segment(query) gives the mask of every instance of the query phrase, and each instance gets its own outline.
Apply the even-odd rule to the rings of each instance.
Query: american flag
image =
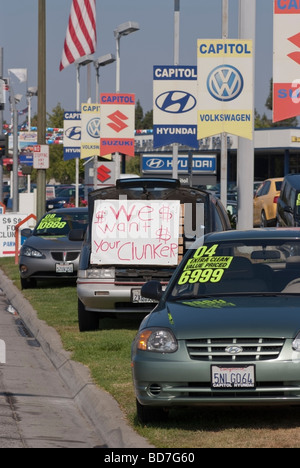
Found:
[[[93,54],[95,52],[97,40],[96,25],[96,0],[73,0],[65,42],[60,67],[60,72],[69,65],[73,63],[78,59],[87,55]]]

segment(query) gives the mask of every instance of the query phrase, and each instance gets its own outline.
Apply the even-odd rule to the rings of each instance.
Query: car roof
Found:
[[[286,176],[285,176],[284,180],[289,182],[293,187],[300,190],[300,174],[290,174]]]
[[[54,209],[44,214],[51,214],[56,213],[61,214],[84,213],[88,213],[88,208],[86,207],[81,207],[77,208],[68,208]]]
[[[279,239],[283,240],[285,239],[290,240],[295,239],[293,240],[300,239],[300,228],[292,228],[288,229],[280,228],[266,228],[264,229],[256,229],[241,231],[229,231],[214,233],[210,233],[205,236],[205,242],[222,242],[231,241],[258,240],[270,240]],[[195,249],[197,243],[201,242],[200,238],[193,246]]]

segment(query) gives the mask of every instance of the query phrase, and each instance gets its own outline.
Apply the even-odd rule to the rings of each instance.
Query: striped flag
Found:
[[[73,0],[66,37],[64,45],[64,48],[60,65],[60,72],[69,65],[73,63],[78,59],[87,55],[93,54],[95,52],[97,40],[96,25],[96,0]]]

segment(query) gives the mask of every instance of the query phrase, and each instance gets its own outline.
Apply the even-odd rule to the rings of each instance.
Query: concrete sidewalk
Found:
[[[117,403],[110,395],[96,386],[93,382],[88,368],[81,364],[71,360],[70,354],[63,349],[62,343],[58,333],[44,322],[38,319],[36,312],[27,300],[22,293],[6,275],[0,269],[0,287],[10,303],[16,310],[27,327],[38,341],[47,356],[50,360],[70,391],[75,401],[78,406],[90,420],[109,448],[153,448],[146,440],[138,435],[127,423],[124,416]]]

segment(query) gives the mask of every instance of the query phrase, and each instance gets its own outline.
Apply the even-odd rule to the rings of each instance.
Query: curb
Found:
[[[90,372],[88,368],[81,364],[71,360],[71,353],[67,352],[63,349],[62,343],[60,337],[54,328],[48,326],[45,322],[38,319],[37,313],[21,292],[7,276],[0,269],[0,286],[11,305],[14,307],[25,324],[37,340],[70,391],[75,402],[88,418],[105,443],[108,448],[154,448],[146,440],[137,434],[126,422],[125,417],[114,398],[109,394],[94,384],[91,378]]]

